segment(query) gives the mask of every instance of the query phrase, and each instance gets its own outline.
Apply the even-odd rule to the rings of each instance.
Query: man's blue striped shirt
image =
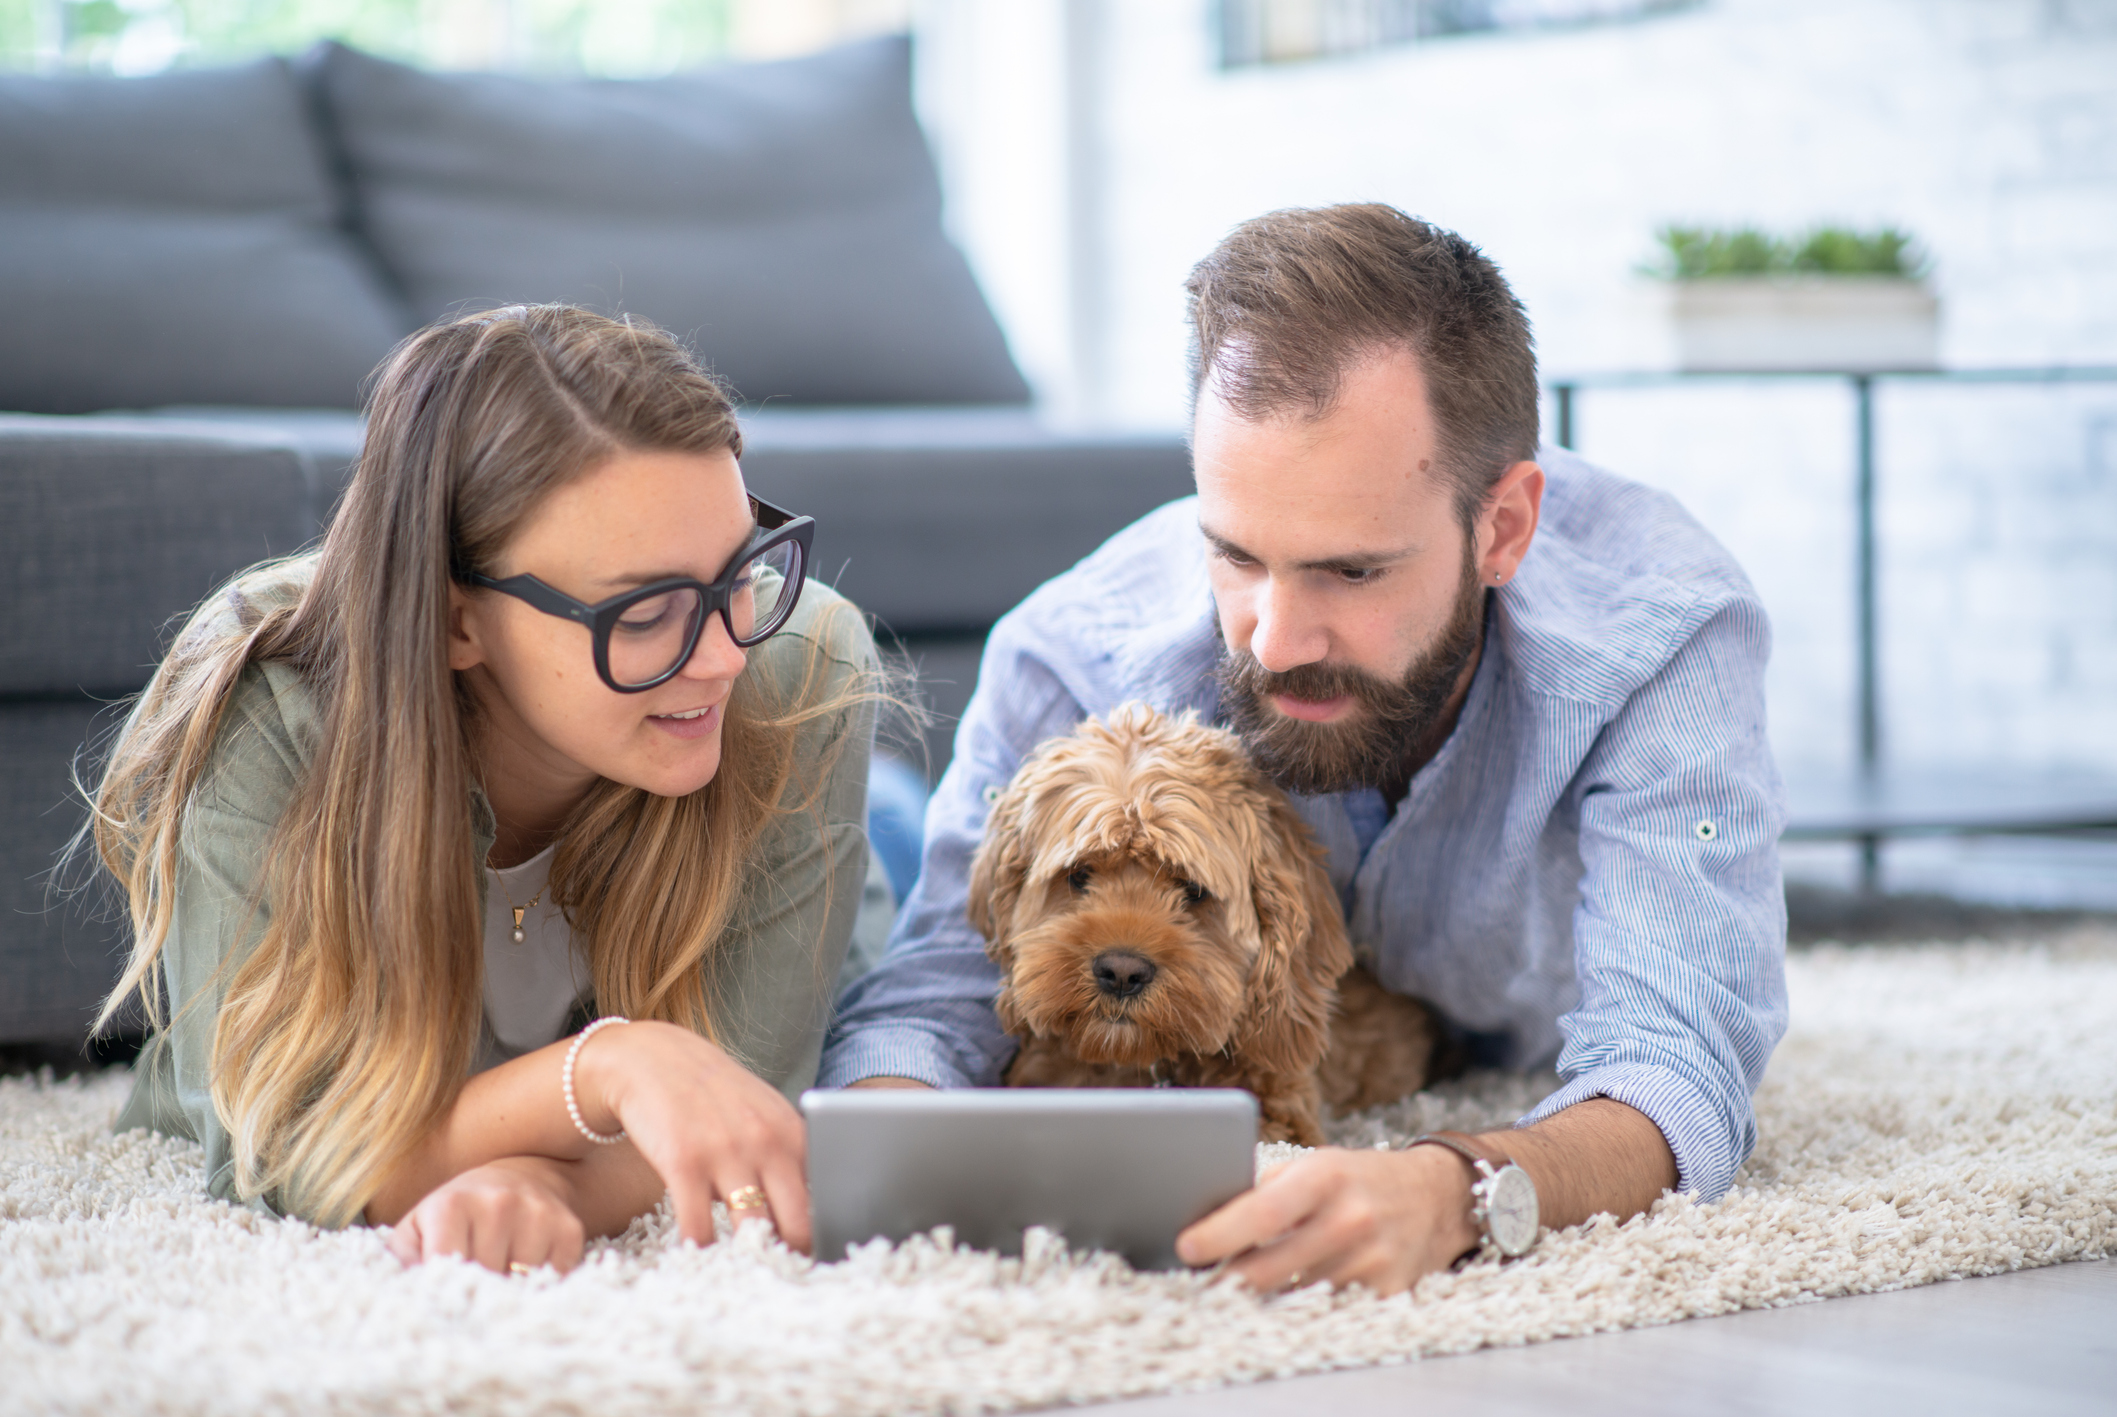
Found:
[[[1555,1064],[1564,1082],[1525,1122],[1596,1095],[1628,1103],[1655,1121],[1673,1148],[1682,1188],[1717,1199],[1756,1143],[1751,1096],[1785,1027],[1783,888],[1776,844],[1784,821],[1783,792],[1766,740],[1763,682],[1770,630],[1759,599],[1732,557],[1668,496],[1622,480],[1560,450],[1541,455],[1548,477],[1539,531],[1516,577],[1488,597],[1486,645],[1456,728],[1364,852],[1344,794],[1296,799],[1327,851],[1356,951],[1388,987],[1429,1000],[1511,1067]],[[994,1084],[1014,1050],[991,1010],[997,975],[965,913],[967,870],[991,801],[1037,743],[1130,700],[1215,716],[1217,640],[1194,499],[1160,508],[1033,594],[993,630],[947,772],[928,810],[924,864],[881,965],[848,989],[825,1050],[820,1086],[896,1074],[944,1087]]]

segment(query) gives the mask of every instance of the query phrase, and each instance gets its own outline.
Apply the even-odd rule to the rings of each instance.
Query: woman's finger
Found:
[[[469,1216],[459,1197],[454,1192],[445,1192],[422,1203],[415,1212],[420,1218],[419,1226],[423,1240],[421,1260],[429,1260],[443,1256],[468,1256],[470,1252],[470,1227]]]
[[[550,1239],[546,1260],[561,1274],[569,1273],[579,1265],[584,1257],[586,1236],[585,1229],[570,1209],[557,1218],[557,1225]]]
[[[738,1226],[747,1222],[762,1220],[778,1227],[778,1197],[764,1183],[755,1170],[734,1170],[722,1177],[718,1183],[720,1197],[727,1208],[731,1223]]]
[[[416,1210],[405,1216],[389,1230],[386,1239],[386,1248],[400,1263],[408,1267],[420,1263],[423,1257],[423,1242],[418,1221],[418,1214]]]
[[[511,1274],[527,1273],[548,1265],[563,1272],[572,1266],[559,1263],[556,1251],[558,1238],[554,1228],[547,1222],[524,1227],[512,1236],[508,1245],[504,1272]]]
[[[712,1205],[717,1197],[714,1186],[700,1174],[678,1171],[673,1177],[669,1171],[660,1171],[671,1198],[680,1237],[699,1245],[711,1244],[717,1237]]]
[[[474,1221],[481,1264],[493,1249],[504,1247],[503,1264],[490,1266],[511,1274],[525,1273],[548,1265],[564,1274],[578,1264],[585,1247],[585,1231],[577,1215],[561,1199],[541,1191],[490,1196]]]
[[[489,1270],[503,1274],[508,1273],[514,1217],[506,1213],[504,1208],[488,1198],[471,1217],[469,1244],[466,1256]]]
[[[780,1237],[789,1248],[805,1254],[810,1252],[812,1243],[810,1205],[804,1177],[798,1169],[783,1164],[768,1168],[764,1181],[772,1216]]]

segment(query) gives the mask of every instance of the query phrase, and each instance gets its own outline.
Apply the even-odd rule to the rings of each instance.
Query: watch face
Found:
[[[1488,1232],[1495,1247],[1508,1257],[1523,1255],[1534,1245],[1539,1233],[1538,1201],[1534,1186],[1526,1171],[1511,1164],[1500,1170],[1490,1183],[1487,1211]]]

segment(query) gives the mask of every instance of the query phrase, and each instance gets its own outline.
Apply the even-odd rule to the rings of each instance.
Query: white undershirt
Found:
[[[590,991],[591,983],[585,959],[563,914],[549,903],[548,880],[556,845],[505,871],[487,868],[487,896],[484,929],[484,1012],[487,1034],[473,1069],[478,1072],[556,1041],[574,1009]],[[524,911],[522,944],[514,943],[512,905],[527,905],[534,896],[538,902]]]

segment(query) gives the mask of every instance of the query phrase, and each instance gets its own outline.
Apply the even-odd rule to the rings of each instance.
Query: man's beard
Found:
[[[1224,646],[1216,672],[1225,716],[1262,772],[1288,792],[1312,796],[1401,781],[1408,754],[1427,739],[1444,714],[1464,667],[1480,647],[1485,599],[1473,559],[1467,555],[1451,619],[1438,639],[1393,683],[1351,666],[1319,662],[1276,673],[1265,670],[1250,654]],[[1322,723],[1293,718],[1268,702],[1275,694],[1319,702],[1350,694],[1358,702],[1340,721]]]

